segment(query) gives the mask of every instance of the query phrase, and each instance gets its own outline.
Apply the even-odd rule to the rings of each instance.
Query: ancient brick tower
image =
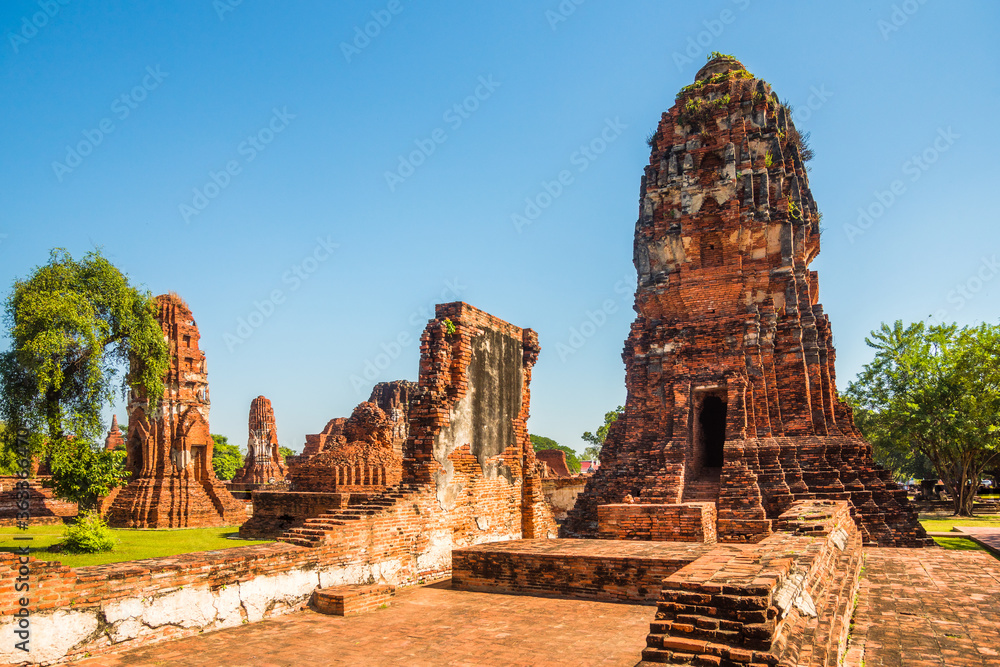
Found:
[[[248,421],[248,450],[243,467],[237,471],[232,481],[233,483],[254,484],[263,484],[284,481],[286,470],[279,449],[274,412],[270,400],[262,396],[258,396],[251,403]]]
[[[117,415],[113,415],[113,421],[111,427],[105,440],[105,449],[108,451],[114,451],[119,446],[124,444],[124,438],[122,435],[117,419]]]
[[[625,413],[612,427],[602,452],[602,464],[564,526],[566,534],[595,535],[598,505],[619,503],[629,494],[639,503],[716,502],[720,541],[758,541],[771,532],[771,522],[796,499],[825,498],[848,499],[866,541],[888,546],[922,546],[930,543],[905,497],[886,471],[874,466],[870,447],[855,428],[850,408],[836,395],[831,325],[818,300],[818,275],[807,267],[820,251],[820,222],[803,163],[803,145],[789,113],[765,81],[755,78],[734,58],[715,58],[698,72],[695,83],[682,89],[674,106],[663,115],[651,142],[651,158],[641,182],[640,210],[634,236],[634,263],[638,273],[634,322],[624,350],[628,396]]]
[[[152,408],[144,395],[134,391],[128,404],[127,467],[131,474],[129,484],[119,492],[108,512],[107,519],[112,526],[138,528],[188,527],[239,524],[246,519],[245,510],[215,477],[212,465],[213,443],[208,426],[209,398],[205,354],[198,348],[199,332],[188,306],[175,294],[157,296],[157,316],[169,345],[171,361],[165,380],[165,392],[159,404]]]

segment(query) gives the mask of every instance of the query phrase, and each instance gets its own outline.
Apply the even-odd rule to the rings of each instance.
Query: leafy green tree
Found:
[[[143,390],[154,403],[163,395],[163,377],[169,366],[169,349],[155,316],[155,302],[149,292],[142,292],[130,285],[128,279],[96,250],[76,261],[65,250],[53,249],[47,264],[35,268],[27,280],[17,280],[6,300],[4,319],[12,349],[0,355],[0,416],[7,424],[6,446],[12,446],[12,435],[22,429],[27,430],[33,451],[52,457],[72,439],[84,442],[98,442],[105,435],[101,415],[103,406],[112,404],[119,388],[124,395],[130,389]]]
[[[290,456],[294,456],[295,452],[291,449],[284,446],[279,446],[279,454],[283,462]]]
[[[529,437],[535,451],[549,450],[553,449],[565,452],[565,458],[569,471],[574,474],[579,473],[581,468],[580,462],[576,452],[567,446],[559,444],[551,438],[531,434]]]
[[[624,406],[618,406],[613,410],[606,413],[604,417],[604,423],[597,430],[595,434],[588,431],[583,433],[582,438],[584,441],[590,443],[583,453],[586,460],[600,461],[600,452],[611,426],[624,412]]]
[[[855,410],[855,423],[867,441],[872,444],[874,461],[880,466],[893,472],[894,478],[901,483],[913,478],[920,480],[938,477],[937,473],[929,459],[918,450],[899,445],[893,441],[893,435],[875,413],[869,412],[852,403],[850,395],[845,397]]]
[[[228,438],[222,435],[212,434],[214,443],[212,464],[216,477],[221,480],[231,480],[235,475],[238,469],[242,467],[244,461],[244,457],[239,447],[228,444]]]
[[[892,327],[884,324],[865,341],[876,350],[875,357],[848,387],[847,395],[859,409],[859,420],[881,440],[904,452],[917,452],[928,459],[952,496],[956,515],[971,516],[974,497],[983,474],[1000,456],[1000,326],[987,324],[959,329],[954,324],[926,326],[921,322],[905,326],[897,320]]]
[[[54,492],[57,496],[78,503],[81,510],[96,509],[99,498],[110,494],[113,489],[127,483],[129,473],[125,468],[126,453],[122,451],[107,451],[100,447],[79,439],[70,439],[60,448],[53,448],[49,461],[53,476]]]

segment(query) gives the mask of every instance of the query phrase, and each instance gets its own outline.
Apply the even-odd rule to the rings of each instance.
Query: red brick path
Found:
[[[443,584],[399,590],[390,607],[355,617],[332,617],[306,611],[252,624],[75,663],[87,667],[117,667],[142,665],[260,667],[328,665],[403,666],[589,666],[598,665],[632,667],[638,660],[656,608],[648,606],[456,591]]]
[[[858,598],[851,648],[844,664],[850,666],[863,664],[867,667],[907,666],[912,667],[1000,667],[1000,561],[983,552],[965,551],[949,551],[931,548],[919,550],[897,549],[867,549],[867,559]]]

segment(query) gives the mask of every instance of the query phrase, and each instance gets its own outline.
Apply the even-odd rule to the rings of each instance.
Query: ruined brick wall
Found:
[[[130,398],[126,466],[131,474],[129,484],[118,493],[106,515],[111,526],[137,528],[187,527],[238,524],[245,520],[245,510],[216,478],[211,463],[214,446],[208,423],[210,401],[204,352],[198,348],[199,331],[188,306],[175,294],[157,296],[157,316],[169,345],[170,366],[164,380],[165,392],[159,403],[153,406],[144,394],[135,391]]]
[[[558,521],[565,520],[570,510],[575,506],[578,496],[583,492],[588,480],[587,476],[579,475],[572,477],[546,478],[542,480],[542,487],[545,498],[552,510],[554,518]]]
[[[716,508],[714,503],[684,503],[667,505],[647,504],[627,504],[603,505],[598,508],[599,535],[600,539],[697,542],[712,544],[716,542]]]
[[[401,456],[403,448],[409,434],[409,406],[418,389],[417,383],[401,380],[387,382],[381,382],[374,386],[368,401],[381,409],[392,424],[391,441],[393,450]]]
[[[381,490],[400,483],[402,476],[402,458],[393,445],[394,422],[374,403],[364,402],[357,406],[349,418],[331,428],[319,451],[294,465],[288,476],[294,491],[323,492],[368,492]]]
[[[542,450],[534,452],[537,460],[545,464],[548,468],[549,477],[570,477],[572,473],[569,471],[565,456],[565,451],[554,450]]]
[[[849,407],[837,396],[831,327],[818,300],[818,276],[808,267],[820,250],[819,212],[808,185],[799,136],[789,113],[767,83],[754,77],[736,60],[722,57],[707,64],[660,120],[640,188],[639,217],[635,227],[634,260],[638,275],[634,322],[623,353],[628,394],[624,415],[612,426],[602,451],[602,465],[566,523],[567,534],[595,534],[598,505],[620,503],[627,494],[647,503],[681,503],[687,486],[711,475],[719,476],[718,514],[720,539],[754,542],[770,534],[771,524],[796,498],[848,498],[865,540],[887,546],[922,546],[930,543],[900,488],[872,460],[870,446],[860,438]]]
[[[352,504],[357,505],[371,499],[373,494],[357,493],[328,493],[255,490],[252,494],[253,516],[240,526],[240,536],[246,538],[276,538],[290,529],[302,526],[307,519],[321,516],[326,512],[346,509]]]
[[[436,318],[428,325],[421,339],[420,393],[411,404],[410,438],[405,447],[404,483],[432,485],[443,509],[471,521],[500,523],[511,526],[505,537],[543,537],[556,531],[555,523],[544,497],[541,478],[526,426],[529,413],[531,372],[540,350],[536,333],[529,329],[521,329],[461,302],[437,305]]]
[[[362,485],[352,489],[372,494],[364,503],[330,507],[320,515],[311,514],[280,538],[300,545],[315,546],[342,539],[341,532],[360,518],[373,521],[376,530],[385,530],[389,547],[424,561],[442,561],[448,568],[451,546],[501,540],[556,535],[555,521],[546,499],[526,428],[530,402],[530,374],[539,350],[535,332],[521,329],[461,302],[438,306],[436,318],[429,323],[421,339],[420,381],[417,391],[410,387],[408,440],[404,446],[400,477],[377,486]],[[366,402],[357,407],[351,418],[332,428],[321,449],[292,468],[293,492],[269,497],[270,508],[244,525],[245,534],[263,534],[273,526],[272,516],[290,516],[298,524],[296,494],[303,490],[328,493],[348,489],[333,472],[342,464],[347,471],[377,460],[363,458],[370,454],[385,457],[397,455],[392,446],[393,421],[375,404]]]
[[[248,419],[248,450],[243,466],[236,473],[232,480],[233,484],[264,484],[283,481],[287,472],[279,448],[274,410],[269,399],[259,395],[251,403]]]
[[[17,483],[27,483],[29,495],[27,502],[30,509],[30,525],[60,525],[65,520],[76,516],[78,511],[77,503],[65,501],[54,496],[52,489],[43,486],[43,480],[38,478],[25,480],[15,476],[0,477],[0,526],[14,526],[18,524],[17,515],[23,511],[17,507],[19,503],[24,503],[23,499],[19,501],[17,497]]]

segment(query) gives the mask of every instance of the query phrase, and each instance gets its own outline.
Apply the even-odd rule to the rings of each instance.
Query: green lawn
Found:
[[[921,523],[928,532],[948,532],[955,526],[992,527],[1000,528],[1000,515],[980,515],[972,518],[938,514],[921,514],[919,518]]]
[[[77,567],[175,555],[192,552],[222,549],[265,543],[272,540],[244,540],[228,539],[228,536],[237,536],[238,526],[161,530],[145,530],[117,529],[112,531],[120,541],[114,551],[95,554],[50,553],[43,549],[62,540],[63,525],[50,526],[34,526],[25,531],[12,527],[0,527],[0,551],[12,552],[23,546],[29,546],[33,556],[41,560],[56,560],[69,567]],[[14,536],[31,536],[32,540],[14,540]]]
[[[953,550],[975,550],[986,551],[983,547],[969,539],[957,537],[935,537],[934,540],[938,545],[946,549]]]

